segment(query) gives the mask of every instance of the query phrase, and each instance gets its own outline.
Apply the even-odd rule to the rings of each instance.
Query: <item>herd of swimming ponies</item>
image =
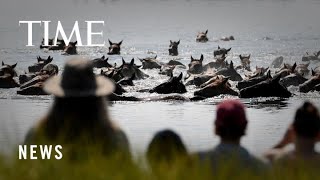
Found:
[[[311,70],[311,76],[308,67],[310,63],[304,64],[289,64],[283,63],[283,56],[277,58],[272,62],[271,67],[276,69],[272,76],[270,68],[256,67],[256,71],[252,71],[250,65],[250,55],[247,56],[239,55],[242,64],[236,67],[233,62],[226,61],[226,58],[231,49],[222,48],[218,47],[213,53],[215,61],[203,64],[204,58],[202,54],[199,59],[191,56],[191,60],[188,65],[187,76],[183,78],[182,72],[179,76],[173,76],[173,70],[178,67],[186,69],[185,65],[176,60],[171,60],[167,63],[163,63],[157,60],[157,56],[139,59],[143,65],[136,65],[134,57],[130,62],[126,62],[122,57],[122,65],[118,67],[108,63],[108,59],[104,56],[92,60],[93,67],[99,68],[98,72],[102,75],[112,80],[116,86],[114,93],[107,98],[112,101],[134,101],[151,100],[123,95],[127,91],[122,87],[127,86],[134,86],[134,80],[144,79],[150,77],[142,70],[149,69],[160,69],[159,74],[165,75],[170,77],[167,81],[151,89],[140,90],[139,92],[146,92],[162,94],[167,94],[164,96],[160,96],[152,100],[200,100],[221,95],[221,94],[235,96],[242,98],[267,97],[273,97],[288,98],[294,95],[286,88],[290,86],[298,86],[301,93],[306,93],[312,91],[320,91],[320,67]],[[47,59],[39,57],[37,57],[37,63],[28,67],[28,72],[19,76],[19,83],[16,82],[15,78],[17,74],[15,70],[17,63],[13,65],[8,65],[3,62],[0,71],[0,88],[13,88],[20,87],[16,94],[25,95],[46,95],[42,88],[44,82],[49,78],[58,74],[58,66],[52,63],[53,59],[50,55]],[[63,40],[58,40],[56,46],[53,46],[53,39],[49,39],[49,46],[40,45],[41,49],[45,48],[54,51],[63,51],[64,54],[71,55],[77,54],[77,42],[70,42],[67,46]],[[110,47],[107,55],[120,55],[122,41],[118,43],[114,43],[109,40]],[[302,61],[320,61],[320,51],[313,54],[306,53],[302,58]],[[179,41],[170,41],[169,50],[169,56],[177,56]],[[194,93],[194,97],[188,98],[178,94],[187,93],[186,86],[194,85],[198,88]],[[207,31],[198,33],[196,38],[196,42],[203,43],[208,42]],[[243,78],[237,71],[244,70],[251,73]],[[228,41],[235,40],[233,36],[221,38],[222,41]],[[232,87],[230,81],[238,82],[236,87]]]

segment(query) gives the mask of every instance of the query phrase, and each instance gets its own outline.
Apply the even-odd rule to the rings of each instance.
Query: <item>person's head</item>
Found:
[[[147,152],[147,158],[150,164],[154,165],[158,163],[166,163],[168,164],[176,160],[180,157],[185,157],[187,156],[187,152],[186,148],[181,139],[176,133],[170,130],[164,130],[157,133],[156,134],[151,141],[148,147]]]
[[[220,137],[222,141],[239,141],[242,136],[246,134],[245,133],[247,125],[247,120],[245,112],[245,108],[243,104],[237,100],[227,100],[220,103],[217,108],[217,113],[215,123],[215,133]]]
[[[314,105],[309,102],[305,102],[296,112],[293,124],[293,129],[297,138],[300,138],[313,140],[319,135],[320,131],[320,121],[319,114],[317,109]]]
[[[109,118],[107,114],[105,103],[105,96],[113,92],[114,86],[112,82],[104,77],[100,76],[96,76],[93,72],[92,64],[88,60],[78,57],[68,61],[64,67],[64,71],[62,75],[53,77],[44,83],[44,89],[48,94],[52,94],[56,97],[52,108],[45,120],[45,131],[49,138],[54,139],[58,135],[63,132],[71,139],[80,135],[85,132],[94,136],[98,129],[104,129],[109,123]]]

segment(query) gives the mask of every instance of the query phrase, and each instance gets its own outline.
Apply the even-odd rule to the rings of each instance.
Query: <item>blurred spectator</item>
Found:
[[[164,130],[157,133],[156,134],[151,141],[148,147],[147,152],[147,158],[149,163],[153,169],[159,165],[167,165],[169,166],[177,160],[180,160],[187,157],[188,155],[187,151],[180,137],[174,132],[170,130]]]
[[[59,144],[63,145],[63,151],[68,151],[77,152],[87,148],[99,148],[103,154],[108,154],[122,152],[129,153],[129,144],[125,133],[112,122],[107,109],[105,96],[113,92],[114,86],[112,82],[104,77],[94,75],[91,63],[84,59],[78,57],[66,62],[62,76],[56,76],[48,80],[44,85],[44,91],[55,96],[53,106],[47,115],[35,126],[29,131],[24,142],[30,144],[38,144],[44,141],[53,144]],[[67,149],[74,146],[76,148]]]
[[[247,168],[255,170],[261,170],[265,165],[259,160],[249,153],[240,143],[241,139],[245,134],[248,122],[246,117],[245,108],[243,104],[236,100],[226,100],[218,105],[217,109],[217,113],[215,123],[215,134],[220,137],[220,143],[216,147],[212,149],[198,154],[201,161],[208,161],[212,165],[213,169],[216,169],[225,164],[241,165],[237,168]]]
[[[305,102],[296,112],[294,120],[292,124],[288,129],[285,134],[281,141],[271,150],[266,153],[266,157],[270,160],[273,161],[277,160],[278,161],[305,160],[312,160],[316,161],[320,164],[320,154],[315,151],[315,146],[316,142],[320,140],[320,120],[319,113],[317,109],[314,105],[309,102]],[[291,143],[295,144],[294,145],[294,150],[287,152],[282,148]]]

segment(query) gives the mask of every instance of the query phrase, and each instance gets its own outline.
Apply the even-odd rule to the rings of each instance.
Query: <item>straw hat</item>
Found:
[[[44,91],[50,94],[52,94],[58,97],[73,97],[104,96],[111,94],[115,88],[114,83],[108,79],[102,76],[96,76],[93,72],[93,70],[91,62],[82,58],[78,57],[68,61],[65,66],[62,75],[53,77],[47,80],[44,85]]]

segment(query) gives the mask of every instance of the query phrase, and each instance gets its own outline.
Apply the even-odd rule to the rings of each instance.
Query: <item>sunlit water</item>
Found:
[[[105,27],[94,27],[104,32],[104,37],[93,39],[98,43],[105,41],[109,38],[113,41],[124,40],[120,56],[109,56],[111,63],[121,64],[121,56],[128,62],[132,58],[152,56],[157,55],[160,61],[167,62],[172,59],[177,59],[187,65],[192,54],[196,59],[204,53],[206,63],[213,60],[213,51],[219,45],[226,48],[233,47],[227,58],[228,61],[233,60],[235,64],[240,64],[238,54],[251,54],[252,60],[252,67],[259,66],[268,67],[276,56],[283,56],[288,63],[301,62],[301,57],[306,51],[312,52],[320,49],[320,26],[317,20],[320,14],[319,8],[320,4],[316,1],[301,2],[297,1],[225,1],[159,1],[153,0],[127,1],[107,1],[103,4],[98,1],[40,1],[32,0],[26,1],[7,1],[1,2],[0,13],[0,59],[9,64],[18,63],[18,72],[23,74],[27,67],[35,62],[38,55],[45,57],[50,55],[54,57],[54,61],[62,70],[65,60],[70,57],[62,56],[60,52],[45,51],[38,48],[43,35],[40,27],[34,26],[34,41],[35,47],[25,47],[27,40],[27,26],[18,26],[18,20],[52,20],[50,36],[53,37],[57,20],[61,20],[68,34],[74,21],[79,20],[82,36],[85,44],[86,32],[85,20],[105,20]],[[155,132],[165,128],[171,128],[181,135],[189,150],[195,151],[213,147],[220,140],[213,134],[213,121],[215,117],[216,104],[222,100],[229,97],[222,96],[198,102],[115,102],[109,108],[113,118],[124,130],[128,135],[132,148],[136,152],[143,152]],[[261,154],[277,142],[293,119],[296,108],[306,100],[310,100],[320,107],[320,97],[318,93],[299,94],[294,87],[289,89],[297,95],[287,100],[269,99],[241,99],[247,106],[249,125],[247,134],[243,140],[243,144],[256,154]],[[46,113],[52,102],[52,96],[29,97],[16,95],[16,89],[5,90],[0,88],[0,145],[2,150],[13,148],[22,141],[27,130],[34,124]],[[136,87],[128,89],[128,95],[133,95],[141,97],[156,96],[156,94],[136,93],[139,89],[151,88],[167,79],[167,77],[158,75],[158,70],[146,70],[151,78],[140,81],[135,81]],[[78,48],[79,54],[93,58],[100,57],[107,53],[107,44],[106,47]],[[167,49],[170,40],[181,40],[178,57],[169,57]],[[209,29],[208,35],[210,40],[208,43],[195,43],[195,37],[198,31],[202,31]],[[235,41],[227,42],[215,41],[221,37],[230,35],[235,36]],[[188,87],[188,92],[184,96],[191,97],[194,91],[194,87]],[[311,62],[310,67],[318,67],[318,62]],[[186,69],[177,69],[174,73],[186,72]],[[268,36],[273,40],[262,40]]]

